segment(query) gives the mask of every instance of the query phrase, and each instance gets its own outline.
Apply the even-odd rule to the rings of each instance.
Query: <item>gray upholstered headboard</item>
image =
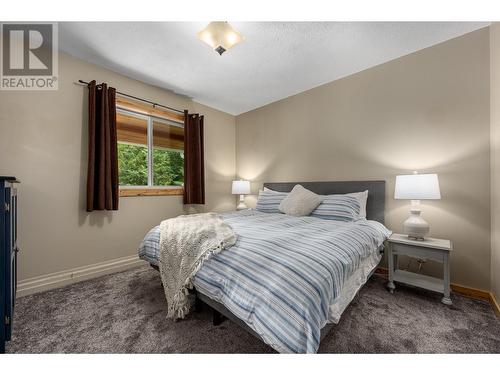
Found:
[[[367,209],[367,219],[377,221],[384,224],[385,214],[385,181],[348,181],[302,182],[290,182],[268,183],[264,183],[264,186],[272,190],[283,192],[289,192],[296,184],[300,184],[305,188],[322,195],[337,194],[343,194],[362,191],[369,190],[366,211]]]

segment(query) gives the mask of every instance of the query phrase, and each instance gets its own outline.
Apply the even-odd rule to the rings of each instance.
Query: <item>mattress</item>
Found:
[[[199,292],[222,304],[257,333],[265,342],[280,352],[305,353],[316,352],[319,345],[321,328],[329,322],[337,323],[342,313],[380,259],[380,249],[390,232],[380,223],[363,219],[353,222],[338,222],[310,217],[293,217],[281,214],[268,214],[253,210],[221,214],[239,237],[234,246],[208,259],[196,275],[193,284]],[[145,237],[139,249],[139,256],[152,264],[158,265],[159,243],[160,235],[159,228],[155,227]]]

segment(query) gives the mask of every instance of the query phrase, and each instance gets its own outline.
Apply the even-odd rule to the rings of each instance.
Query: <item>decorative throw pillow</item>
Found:
[[[323,197],[312,192],[306,189],[300,185],[295,185],[291,192],[290,192],[286,198],[282,200],[279,206],[279,210],[284,213],[293,216],[306,216],[310,214],[322,201]]]
[[[369,190],[364,190],[366,191],[345,194],[345,195],[353,197],[357,199],[360,205],[359,218],[366,219],[366,207],[368,195]]]
[[[280,204],[283,199],[285,199],[288,193],[269,190],[264,189],[264,191],[259,191],[259,194],[256,206],[256,210],[267,213],[281,213],[279,209]]]
[[[322,202],[311,214],[311,216],[329,220],[346,221],[356,221],[359,217],[360,207],[358,199],[352,196],[337,194],[339,195],[329,195],[325,196]]]

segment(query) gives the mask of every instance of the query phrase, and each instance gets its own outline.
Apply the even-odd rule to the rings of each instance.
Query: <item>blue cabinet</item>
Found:
[[[17,281],[17,255],[18,251],[17,242],[17,194],[16,183],[18,182],[15,177],[0,176],[0,320],[0,353],[5,353],[5,342],[11,340],[14,309],[14,304],[16,295]]]

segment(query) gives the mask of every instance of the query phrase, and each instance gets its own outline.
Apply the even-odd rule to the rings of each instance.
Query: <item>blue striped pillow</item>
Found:
[[[279,209],[280,204],[283,199],[289,194],[285,192],[279,192],[271,190],[265,190],[259,192],[258,201],[257,200],[256,210],[267,213],[282,213]]]
[[[327,195],[319,206],[312,212],[310,216],[316,217],[329,220],[334,220],[347,222],[356,220],[359,217],[360,207],[358,199],[345,195]]]

